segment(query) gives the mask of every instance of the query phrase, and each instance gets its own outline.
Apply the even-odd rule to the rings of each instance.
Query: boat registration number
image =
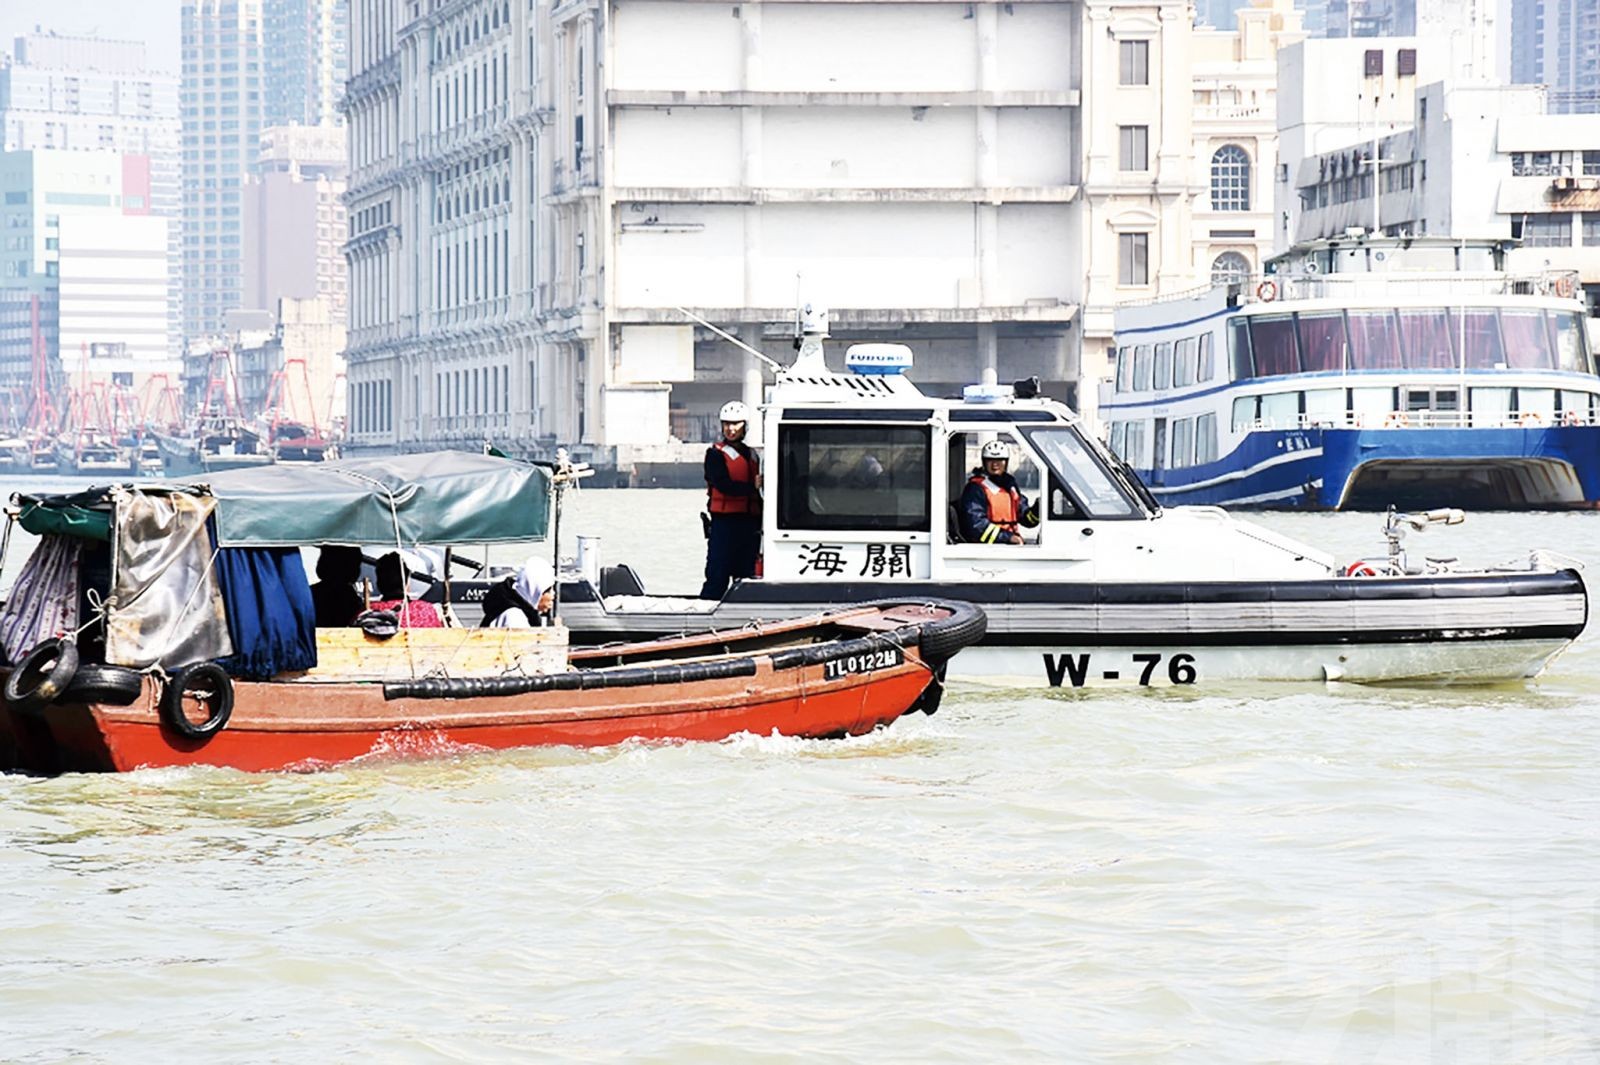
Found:
[[[824,679],[829,680],[891,668],[901,665],[904,661],[904,652],[899,648],[886,648],[878,650],[846,655],[823,663],[824,671]]]
[[[1194,654],[1180,653],[1164,656],[1158,653],[1134,653],[1113,665],[1110,658],[1100,660],[1099,669],[1093,665],[1090,653],[1072,654],[1056,654],[1044,653],[1043,657],[1046,677],[1051,687],[1083,687],[1093,679],[1109,681],[1130,680],[1144,686],[1166,682],[1175,685],[1194,684],[1198,678]]]

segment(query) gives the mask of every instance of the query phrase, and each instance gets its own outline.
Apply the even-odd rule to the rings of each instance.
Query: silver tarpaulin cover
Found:
[[[216,504],[213,497],[176,493],[147,494],[133,488],[114,489],[115,517],[112,533],[113,602],[107,631],[106,658],[109,663],[142,669],[157,664],[168,669],[233,654],[220,589],[214,573],[206,523]]]

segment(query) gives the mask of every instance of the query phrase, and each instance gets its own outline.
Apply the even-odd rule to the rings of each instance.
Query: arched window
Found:
[[[1211,266],[1211,279],[1213,284],[1224,284],[1245,280],[1250,276],[1251,266],[1247,258],[1236,251],[1226,251],[1215,258]]]
[[[1217,150],[1213,157],[1211,167],[1211,204],[1214,211],[1250,211],[1250,159],[1245,150],[1236,145],[1228,144]]]

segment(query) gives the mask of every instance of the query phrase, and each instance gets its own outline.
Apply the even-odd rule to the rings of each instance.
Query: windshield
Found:
[[[1026,431],[1027,438],[1050,466],[1053,473],[1071,492],[1085,514],[1092,518],[1105,518],[1138,516],[1138,509],[1134,501],[1090,451],[1085,442],[1074,429],[1057,427]]]

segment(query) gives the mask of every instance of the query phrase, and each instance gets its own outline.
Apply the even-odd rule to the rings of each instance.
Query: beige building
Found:
[[[258,173],[245,181],[243,202],[244,250],[242,265],[242,308],[249,310],[274,310],[281,300],[323,299],[335,321],[344,326],[347,309],[347,269],[343,251],[347,230],[344,202],[346,164],[344,126],[276,126],[263,131]]]
[[[336,418],[343,418],[342,401],[335,410],[336,392],[342,392],[346,331],[343,323],[337,320],[326,298],[315,297],[303,299],[285,298],[275,307],[277,324],[269,335],[241,335],[236,367],[241,408],[248,416],[266,414],[270,406],[278,406],[286,419],[319,426],[325,433]],[[282,381],[274,380],[281,373]]]

